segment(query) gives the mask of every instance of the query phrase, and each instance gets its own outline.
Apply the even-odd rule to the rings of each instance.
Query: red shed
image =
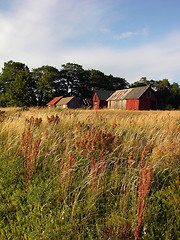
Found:
[[[56,97],[50,101],[50,102],[46,104],[48,107],[56,107],[56,105],[60,100],[61,99],[64,97],[62,96],[58,97]]]
[[[150,86],[142,86],[144,87],[139,87],[121,90],[116,91],[112,96],[107,99],[109,108],[117,108],[129,110],[156,110],[157,108],[157,97],[155,93]]]
[[[93,109],[95,110],[103,108],[106,108],[108,104],[106,100],[114,93],[114,91],[100,90],[95,90],[92,100],[93,104]]]

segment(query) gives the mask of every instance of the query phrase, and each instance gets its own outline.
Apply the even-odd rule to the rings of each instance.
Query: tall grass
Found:
[[[0,210],[0,239],[133,239],[178,239],[180,234],[179,227],[179,171],[180,149],[180,111],[157,111],[85,110],[40,109],[32,108],[26,110],[9,108],[0,110],[0,199],[1,203]]]

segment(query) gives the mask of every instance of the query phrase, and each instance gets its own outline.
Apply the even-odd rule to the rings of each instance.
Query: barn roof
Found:
[[[96,90],[95,92],[97,93],[98,97],[101,101],[106,101],[114,92],[115,91],[103,90]]]
[[[139,87],[133,88],[133,89],[128,95],[126,99],[139,99],[144,93],[148,88],[150,88],[149,84],[148,86]]]
[[[122,100],[129,99],[139,99],[142,95],[150,86],[145,86],[141,87],[131,88],[128,89],[118,90],[111,95],[107,100],[108,102],[109,100],[112,101]]]
[[[107,101],[110,100],[115,100],[113,101],[117,100],[121,100],[126,99],[126,96],[133,90],[131,89],[124,89],[122,90],[118,90],[113,93],[107,100]]]
[[[63,96],[59,96],[61,97],[56,97],[53,99],[48,103],[45,105],[53,105],[57,103],[62,97],[63,99]]]
[[[73,96],[71,97],[67,97],[63,98],[59,101],[57,105],[65,105],[69,103],[73,98],[76,98]]]

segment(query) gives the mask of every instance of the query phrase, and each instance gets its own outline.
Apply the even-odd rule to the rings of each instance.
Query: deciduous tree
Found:
[[[4,63],[4,67],[0,76],[0,81],[1,93],[0,102],[2,106],[28,106],[35,105],[36,101],[35,96],[33,90],[33,83],[29,69],[25,64],[18,62],[10,61],[6,63]]]
[[[62,93],[61,91],[63,87],[61,85],[60,75],[59,70],[51,66],[46,65],[32,70],[32,75],[36,85],[34,90],[36,95],[37,101],[39,106],[43,106],[44,105],[55,96],[58,95],[56,94],[62,95]]]

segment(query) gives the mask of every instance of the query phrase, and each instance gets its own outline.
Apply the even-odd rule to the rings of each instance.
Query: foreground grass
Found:
[[[0,199],[1,203],[0,210],[0,239],[133,239],[180,239],[179,196],[180,126],[180,111],[138,111],[104,110],[97,111],[85,110],[36,109],[32,108],[27,111],[9,108],[0,110]]]

